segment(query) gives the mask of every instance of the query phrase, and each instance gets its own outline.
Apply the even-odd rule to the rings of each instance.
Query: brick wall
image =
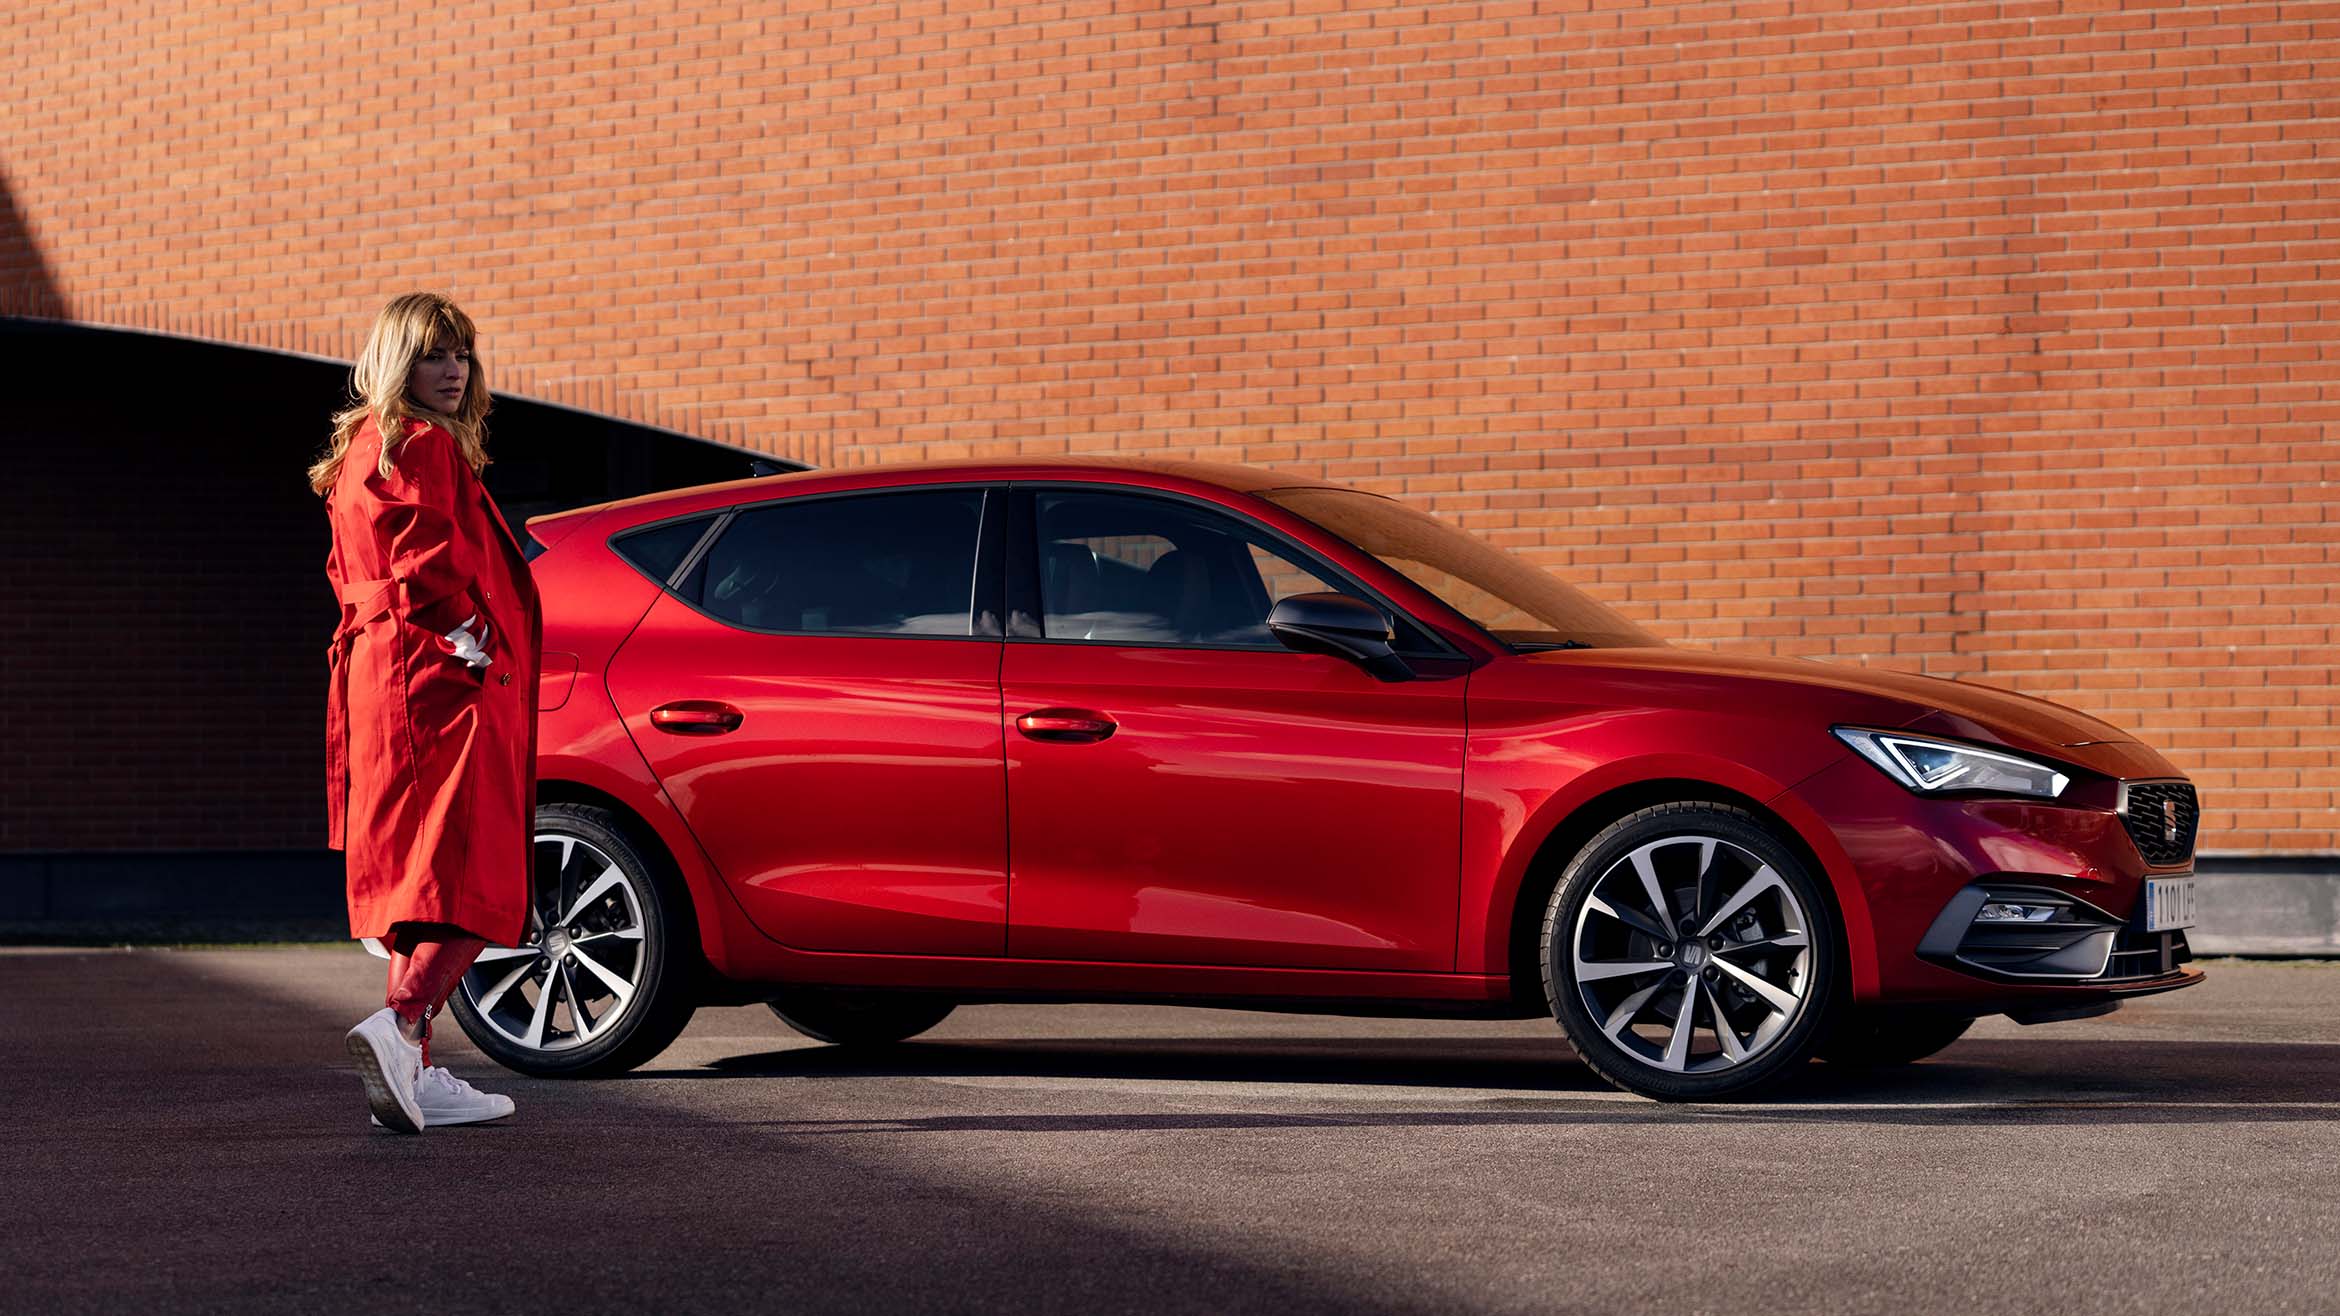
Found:
[[[11,108],[0,122],[0,309],[348,356],[373,306],[412,285],[450,290],[482,321],[492,377],[508,389],[832,465],[968,452],[1142,452],[1282,464],[1398,494],[1516,546],[1678,640],[1966,676],[2073,703],[2163,745],[2205,788],[2207,849],[2340,849],[2334,683],[2340,388],[2340,11],[2328,4],[1218,4],[534,5],[493,0],[442,13],[361,5],[119,4],[82,0],[0,13]]]

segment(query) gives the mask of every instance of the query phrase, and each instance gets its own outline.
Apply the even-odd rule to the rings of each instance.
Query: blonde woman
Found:
[[[518,947],[529,922],[540,608],[524,553],[480,483],[489,397],[472,320],[444,296],[412,292],[381,308],[353,372],[355,405],[335,416],[330,451],[308,471],[313,490],[324,497],[333,538],[327,573],[342,606],[341,621],[328,647],[328,845],[345,851],[351,936],[379,938],[391,955],[385,1005],[346,1036],[376,1123],[401,1132],[501,1118],[515,1109],[509,1097],[482,1093],[428,1060],[429,1023],[486,946]]]

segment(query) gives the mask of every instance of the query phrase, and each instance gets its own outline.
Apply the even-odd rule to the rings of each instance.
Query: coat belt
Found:
[[[347,716],[348,650],[356,634],[368,623],[390,612],[397,588],[404,583],[401,577],[346,582],[335,589],[343,608],[342,619],[327,647],[329,678],[327,721],[328,848],[345,849],[348,784],[348,720]]]

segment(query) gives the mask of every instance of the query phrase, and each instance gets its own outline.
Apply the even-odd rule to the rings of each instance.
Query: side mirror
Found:
[[[1328,592],[1292,595],[1277,601],[1266,620],[1267,628],[1287,647],[1296,651],[1327,654],[1354,663],[1384,683],[1414,680],[1415,672],[1393,649],[1394,629],[1380,610],[1370,603],[1342,594]]]

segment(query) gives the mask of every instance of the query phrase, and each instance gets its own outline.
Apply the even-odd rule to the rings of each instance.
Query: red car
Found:
[[[1819,1056],[1844,1064],[1904,1063],[1941,1050],[1982,1014],[2036,1022],[2106,1013],[2127,997],[2188,986],[2195,792],[2161,755],[2112,726],[2054,704],[1971,684],[1806,661],[1724,656],[1669,646],[1541,569],[1396,500],[1266,470],[1197,464],[1062,460],[945,463],[752,478],[588,507],[529,522],[546,612],[534,929],[527,945],[485,954],[454,998],[460,1023],[483,1051],[526,1074],[612,1074],[662,1051],[700,1002],[765,1002],[798,1031],[839,1044],[890,1044],[932,1027],[961,1002],[1130,1000],[1337,1013],[1556,1018],[1584,1062],[1620,1087],[1666,1100],[1740,1096]]]

